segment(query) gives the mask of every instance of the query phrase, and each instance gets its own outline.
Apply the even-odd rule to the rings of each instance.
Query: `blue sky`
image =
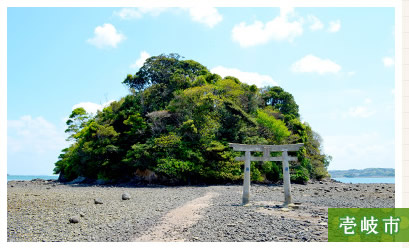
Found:
[[[260,86],[279,85],[292,94],[300,107],[301,118],[323,137],[324,151],[334,157],[329,169],[343,169],[377,167],[394,168],[394,87],[395,19],[393,8],[208,8],[7,8],[7,62],[8,160],[7,170],[9,174],[51,174],[60,151],[69,144],[65,140],[65,120],[75,106],[82,106],[90,111],[94,111],[110,101],[119,99],[129,92],[120,82],[130,73],[135,73],[148,56],[174,52],[205,65],[208,69],[223,76],[232,75],[243,81]]]

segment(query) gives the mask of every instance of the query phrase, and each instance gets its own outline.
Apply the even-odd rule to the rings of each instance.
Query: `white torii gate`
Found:
[[[245,151],[245,157],[236,157],[235,159],[238,161],[245,161],[244,177],[243,188],[243,206],[249,202],[250,194],[250,167],[251,161],[283,161],[283,179],[285,198],[284,205],[292,204],[291,193],[291,189],[289,167],[289,161],[297,161],[297,157],[288,156],[288,151],[297,151],[305,144],[301,143],[297,144],[277,145],[247,145],[243,144],[229,143],[230,147],[232,147],[234,151]],[[251,152],[263,152],[263,157],[255,157],[251,156]],[[272,157],[270,152],[282,152],[282,157]]]

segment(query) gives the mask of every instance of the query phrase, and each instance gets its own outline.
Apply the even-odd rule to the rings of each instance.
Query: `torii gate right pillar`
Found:
[[[245,165],[244,172],[243,191],[243,197],[242,202],[243,200],[243,205],[247,204],[249,202],[250,194],[250,168],[251,162],[250,157],[251,159],[251,155],[250,151],[246,151],[245,154]]]
[[[288,205],[288,204],[292,203],[291,194],[291,190],[290,175],[289,170],[288,153],[285,149],[282,153],[283,161],[282,165],[283,167],[283,185],[284,189],[285,199],[284,205]]]

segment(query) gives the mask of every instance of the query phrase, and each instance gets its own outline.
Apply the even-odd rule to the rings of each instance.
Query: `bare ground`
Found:
[[[248,241],[327,241],[327,208],[332,207],[356,207],[363,208],[374,207],[385,208],[394,207],[394,184],[346,184],[334,182],[318,182],[306,185],[292,185],[292,196],[296,206],[289,208],[282,208],[284,198],[282,185],[252,185],[250,203],[245,206],[241,205],[242,185],[232,185],[168,187],[160,186],[138,187],[114,187],[82,185],[67,185],[52,181],[8,181],[7,200],[7,241],[14,241],[186,241],[190,242],[205,241],[225,241],[229,242]],[[131,200],[122,200],[121,195],[125,192],[129,193]],[[71,217],[79,218],[79,223],[69,223]],[[100,199],[104,204],[94,204],[96,198]]]

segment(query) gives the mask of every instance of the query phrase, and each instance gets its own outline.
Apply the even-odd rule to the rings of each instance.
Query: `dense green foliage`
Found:
[[[120,100],[112,103],[94,116],[90,116],[81,108],[75,109],[69,117],[67,130],[73,143],[61,153],[54,169],[55,174],[60,173],[67,180],[72,180],[79,176],[94,179],[117,181],[130,180],[147,172],[154,172],[157,180],[164,182],[196,184],[205,183],[239,182],[243,176],[243,163],[233,159],[241,154],[228,147],[228,143],[256,144],[281,144],[302,143],[306,144],[297,154],[299,162],[291,164],[291,181],[303,183],[313,178],[318,179],[328,176],[327,169],[330,158],[321,152],[321,138],[308,124],[301,122],[297,104],[291,94],[276,86],[259,89],[254,85],[245,84],[233,77],[222,78],[216,74],[212,74],[206,67],[192,60],[181,60],[179,55],[172,54],[150,57],[135,75],[128,75],[123,83],[130,88],[131,93]],[[252,162],[251,177],[253,182],[278,181],[282,179],[281,163],[271,162]]]

